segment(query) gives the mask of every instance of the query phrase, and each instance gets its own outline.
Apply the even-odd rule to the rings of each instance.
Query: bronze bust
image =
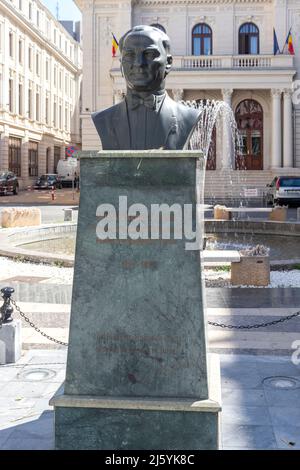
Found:
[[[121,69],[126,81],[127,87],[125,99],[121,102],[105,110],[93,113],[92,118],[101,140],[103,150],[135,150],[158,149],[179,150],[186,147],[197,122],[199,112],[195,109],[176,102],[169,97],[165,90],[165,79],[171,68],[172,58],[170,51],[170,40],[164,32],[157,28],[149,26],[136,26],[125,34],[120,40],[119,44],[121,55]]]

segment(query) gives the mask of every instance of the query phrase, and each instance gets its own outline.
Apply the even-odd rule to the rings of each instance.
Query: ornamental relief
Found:
[[[190,27],[192,27],[200,23],[205,23],[209,25],[214,26],[216,22],[216,18],[211,16],[206,16],[205,15],[201,16],[189,17],[189,23]]]
[[[111,44],[111,41],[112,33],[114,30],[114,22],[112,17],[98,17],[97,20],[98,28],[97,26],[99,38],[98,36],[98,44],[107,44],[105,45]]]
[[[239,27],[240,26],[245,23],[253,23],[257,25],[258,27],[261,26],[262,26],[264,17],[260,16],[255,16],[251,15],[247,16],[241,16],[237,15],[236,18],[236,23]]]
[[[166,30],[169,22],[169,18],[168,17],[154,16],[149,16],[147,17],[142,17],[141,20],[141,24],[149,25],[152,24],[161,24]]]

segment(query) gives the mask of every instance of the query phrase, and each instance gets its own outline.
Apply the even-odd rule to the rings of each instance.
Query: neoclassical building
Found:
[[[91,112],[109,107],[121,99],[125,90],[125,84],[119,68],[119,57],[111,58],[111,32],[118,38],[134,25],[142,24],[155,25],[165,30],[171,39],[173,62],[172,70],[167,79],[167,91],[176,100],[189,100],[212,99],[223,100],[233,108],[243,143],[240,155],[234,156],[228,143],[228,124],[218,125],[214,133],[207,166],[206,183],[206,195],[219,197],[232,196],[242,196],[245,188],[258,188],[258,195],[275,174],[300,174],[300,106],[293,102],[293,84],[300,69],[300,0],[101,0],[73,0],[82,11],[84,40],[83,51],[83,91],[82,114],[83,149],[99,148],[100,142],[90,117]],[[296,55],[290,55],[284,45],[290,28]],[[274,27],[282,53],[274,55],[273,29]],[[221,178],[224,184],[218,184]]]
[[[82,72],[82,48],[39,0],[1,0],[0,5],[0,171],[9,170],[15,172],[22,188],[31,184],[39,174],[55,172],[58,159],[65,157],[65,150],[70,144],[81,148],[80,107],[80,92]]]

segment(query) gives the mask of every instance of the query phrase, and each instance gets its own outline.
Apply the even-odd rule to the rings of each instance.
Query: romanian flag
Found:
[[[113,38],[112,39],[112,57],[115,57],[116,55],[116,54],[119,44],[113,33],[112,34]]]
[[[291,31],[291,28],[290,30],[287,37],[286,41],[285,46],[287,45],[287,49],[289,54],[291,55],[295,55],[295,53],[293,43]]]

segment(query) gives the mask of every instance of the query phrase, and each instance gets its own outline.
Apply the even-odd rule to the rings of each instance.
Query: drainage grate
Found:
[[[282,376],[275,376],[273,377],[268,377],[263,380],[263,384],[269,388],[277,389],[282,390],[290,390],[300,388],[300,380],[296,378],[292,377]]]
[[[56,376],[56,372],[50,369],[45,369],[40,368],[36,369],[32,369],[28,370],[28,369],[22,372],[17,375],[18,380],[23,381],[42,381],[51,379]]]

